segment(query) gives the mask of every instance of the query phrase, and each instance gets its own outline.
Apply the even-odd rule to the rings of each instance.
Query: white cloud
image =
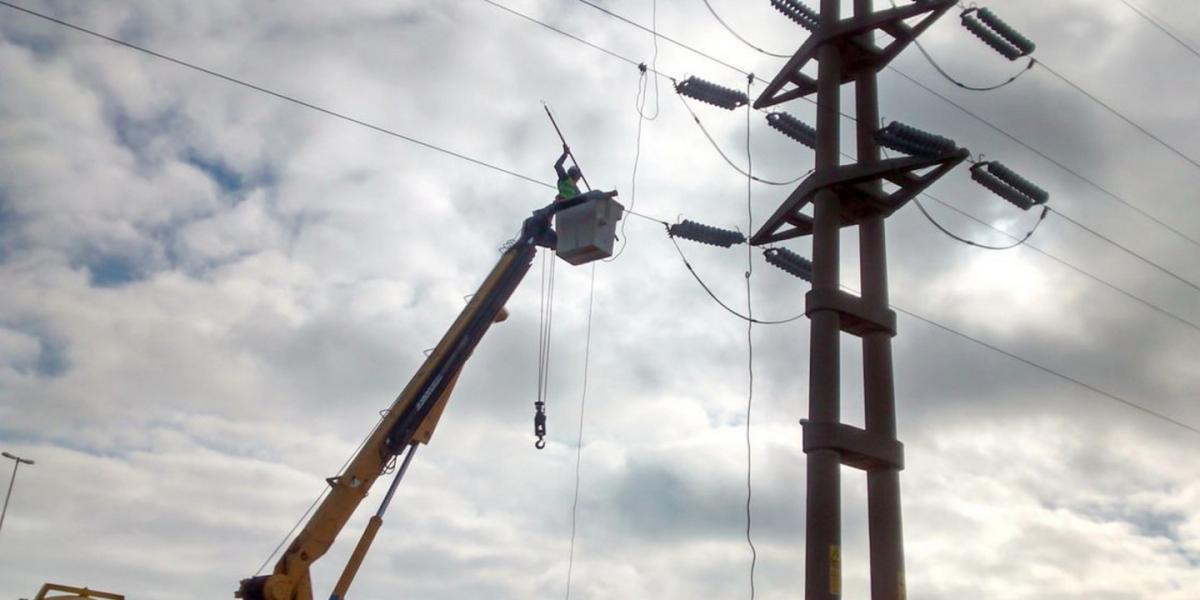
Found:
[[[1,593],[28,596],[46,580],[153,598],[222,597],[255,570],[420,364],[530,210],[550,200],[550,190],[1,8],[0,187],[0,446],[39,462],[21,470],[0,541]],[[904,317],[896,344],[901,433],[909,454],[903,477],[909,594],[915,598],[1190,598],[1200,586],[1200,516],[1189,434]],[[32,5],[70,20],[544,180],[560,145],[537,100],[550,102],[592,182],[631,201],[637,69],[479,2],[290,4],[156,2],[128,5]],[[597,268],[573,590],[577,598],[722,598],[748,595],[749,551],[744,539],[746,328],[713,304],[690,278],[657,224],[630,217],[621,260]],[[547,450],[532,449],[539,261],[508,305],[513,317],[491,330],[468,366],[431,446],[420,450],[352,593],[362,597],[521,598],[561,595],[566,580],[590,271],[558,266]],[[1194,424],[1195,332],[1030,251],[990,254],[950,242],[907,207],[889,222],[895,302]],[[1190,196],[1196,174],[1038,72],[993,95],[956,95],[912,54],[899,66],[1187,232],[1200,230]],[[1003,13],[1039,41],[1039,55],[1186,148],[1194,145],[1194,77],[1162,77],[1158,66],[1186,59],[1118,5],[1019,2]],[[803,586],[804,468],[798,421],[806,412],[808,325],[755,327],[754,512],[759,598],[795,597]],[[1044,184],[1058,207],[1188,277],[1200,278],[1187,246],[991,131],[886,73],[881,80],[887,116],[946,133]],[[745,183],[710,148],[663,81],[660,118],[644,124],[636,210],[745,229]],[[1200,319],[1192,292],[1051,217],[1032,241],[1187,319]],[[650,60],[651,38],[578,3],[510,0],[519,8],[638,60]],[[741,46],[692,3],[658,3],[660,30],[764,75],[778,66]],[[846,597],[867,595],[864,479],[845,471]],[[1008,68],[947,18],[925,38],[950,69],[986,80]],[[741,310],[746,255],[685,245],[689,259],[717,295]],[[714,2],[738,28],[776,51],[797,43],[799,30],[767,6]],[[754,254],[755,315],[764,319],[802,312],[802,282],[775,272]],[[978,190],[959,172],[934,190],[952,204],[1018,232],[1032,217]],[[754,122],[755,173],[781,180],[809,169],[813,155]],[[315,571],[318,595],[329,590],[382,490],[377,488]],[[741,76],[663,42],[658,67],[740,86]],[[743,163],[744,116],[701,106],[701,118],[735,162]],[[848,338],[843,347],[845,418],[861,420],[858,343]],[[756,185],[752,202],[759,222],[787,190]],[[846,231],[844,280],[854,286],[855,236]],[[648,23],[650,5],[622,1],[611,8]],[[931,205],[955,232],[988,235]],[[1112,41],[1101,55],[1078,51],[1101,34]],[[1148,56],[1156,67],[1137,70],[1137,87],[1119,82]],[[808,104],[788,108],[811,119]]]

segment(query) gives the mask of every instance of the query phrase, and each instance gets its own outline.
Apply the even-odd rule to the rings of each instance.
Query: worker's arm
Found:
[[[562,154],[554,165],[559,182],[567,178],[567,174],[564,168],[565,162],[570,153],[569,148],[566,144],[564,144]]]

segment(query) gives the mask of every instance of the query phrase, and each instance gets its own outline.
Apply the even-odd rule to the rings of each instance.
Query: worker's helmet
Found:
[[[582,177],[582,173],[578,166],[571,166],[567,172],[568,176],[575,179],[578,179]]]

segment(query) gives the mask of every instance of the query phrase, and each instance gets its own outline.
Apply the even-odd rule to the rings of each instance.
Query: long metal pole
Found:
[[[565,147],[569,147],[549,107],[549,105],[543,102],[543,106],[557,134]],[[582,170],[577,160],[572,153],[568,149],[568,154],[575,166],[580,168],[581,172],[581,177],[586,187],[590,192],[591,188],[585,176],[582,175]]]
[[[899,472],[894,469],[867,472],[867,487],[871,596],[872,600],[903,600],[907,594],[905,588]],[[870,332],[862,337],[863,352],[865,427],[867,432],[884,439],[896,439],[897,433],[895,406],[891,335],[885,332]],[[885,227],[883,216],[872,216],[861,223],[859,228],[861,285],[863,301],[870,307],[886,309],[889,303]],[[869,164],[880,161],[880,150],[873,136],[879,120],[877,76],[873,69],[861,69],[856,78],[857,153],[860,164]],[[861,17],[873,12],[872,0],[854,0],[855,15]]]
[[[806,543],[806,600],[835,600],[841,596],[841,549],[840,454],[833,449],[817,449],[807,454]],[[840,315],[831,309],[811,313],[809,419],[811,423],[840,424]],[[826,44],[819,49],[819,60],[816,170],[819,175],[840,165],[840,87],[842,60],[839,49],[834,44]],[[814,204],[813,263],[813,291],[838,291],[840,282],[840,231],[839,200],[836,194],[827,188],[816,195]],[[832,28],[839,22],[841,0],[822,0],[820,15],[823,28]]]
[[[0,529],[1,531],[14,484],[18,468],[22,461],[19,459],[14,458],[14,466],[4,503],[3,508],[0,512]]]

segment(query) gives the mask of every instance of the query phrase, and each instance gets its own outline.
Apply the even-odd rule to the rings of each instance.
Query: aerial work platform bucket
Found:
[[[612,256],[617,223],[623,217],[624,207],[612,197],[599,197],[586,200],[581,204],[558,212],[555,217],[555,229],[557,233],[557,255],[572,265],[579,265]]]

